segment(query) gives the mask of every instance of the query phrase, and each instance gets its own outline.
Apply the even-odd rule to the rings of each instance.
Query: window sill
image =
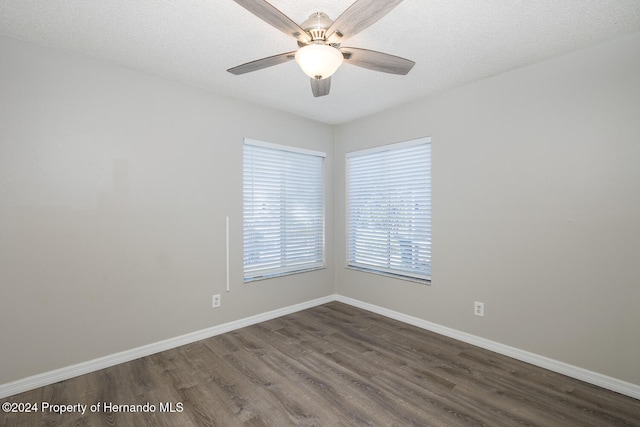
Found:
[[[348,264],[345,268],[352,270],[373,274],[384,276],[406,281],[427,285],[431,285],[431,278],[427,279],[422,279],[404,275],[385,272],[367,268],[354,266]]]
[[[327,268],[325,264],[324,266],[315,267],[304,269],[286,272],[280,272],[269,274],[265,274],[248,278],[244,278],[244,283],[249,283],[276,278],[286,276],[304,273],[314,271],[325,269]]]

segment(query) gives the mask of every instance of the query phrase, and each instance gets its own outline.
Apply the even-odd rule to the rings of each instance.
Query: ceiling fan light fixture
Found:
[[[329,77],[335,73],[342,63],[344,58],[341,52],[337,49],[329,45],[323,44],[310,44],[299,49],[295,55],[295,59],[298,64],[304,73],[310,77],[316,79],[324,79]]]

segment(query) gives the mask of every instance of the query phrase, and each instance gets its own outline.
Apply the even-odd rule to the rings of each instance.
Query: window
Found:
[[[244,282],[286,274],[325,267],[324,240],[324,202],[323,185],[324,153],[250,140],[246,139],[243,148],[243,216],[244,242]]]
[[[346,157],[347,168],[348,266],[367,271],[427,282],[431,281],[431,141],[429,137],[350,153]]]

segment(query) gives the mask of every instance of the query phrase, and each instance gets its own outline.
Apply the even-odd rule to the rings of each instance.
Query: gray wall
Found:
[[[0,284],[2,293],[0,297],[0,384],[239,319],[333,294],[333,269],[242,285],[242,142],[245,137],[328,152],[326,175],[327,211],[332,212],[333,130],[330,126],[197,90],[70,54],[0,38]],[[231,219],[231,292],[226,294],[225,216]],[[211,303],[213,293],[222,293],[222,308],[213,310]],[[327,218],[327,248],[332,248],[332,215]]]
[[[640,385],[640,308],[640,275],[637,268],[640,251],[640,54],[640,34],[514,71],[442,93],[403,107],[337,127],[336,137],[336,281],[337,293]],[[348,151],[421,137],[433,137],[433,284],[428,286],[345,269],[344,156]],[[473,301],[485,302],[485,318],[472,315]]]

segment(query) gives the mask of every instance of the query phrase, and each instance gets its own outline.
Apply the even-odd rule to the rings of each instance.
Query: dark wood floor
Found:
[[[640,401],[627,397],[350,306],[334,302],[235,331],[4,399],[8,402],[51,404],[49,411],[26,414],[0,413],[0,426],[258,426],[339,426],[362,425],[387,426],[454,426],[475,425],[498,426],[640,426]],[[86,414],[70,413],[61,415],[50,412],[54,404],[87,405]],[[115,412],[114,409],[140,410],[144,412]],[[91,414],[91,404],[101,407]]]

